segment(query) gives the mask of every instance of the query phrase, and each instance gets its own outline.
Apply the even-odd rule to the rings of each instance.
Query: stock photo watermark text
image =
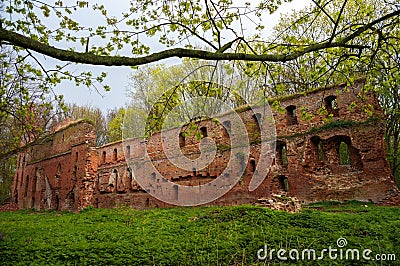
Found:
[[[277,259],[282,261],[293,260],[321,260],[326,259],[333,260],[358,261],[362,260],[369,261],[396,261],[396,254],[392,253],[374,253],[374,251],[368,248],[364,249],[350,248],[346,248],[347,244],[347,240],[344,238],[339,238],[336,242],[336,246],[329,246],[325,248],[318,250],[311,248],[301,249],[283,249],[285,248],[275,249],[274,248],[268,249],[268,244],[264,244],[264,247],[258,250],[257,255],[258,260],[269,260],[271,261]]]

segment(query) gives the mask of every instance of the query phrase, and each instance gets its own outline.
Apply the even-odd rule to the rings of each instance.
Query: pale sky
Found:
[[[100,88],[99,93],[94,90],[88,90],[88,88],[83,86],[78,87],[72,82],[65,81],[55,89],[55,94],[63,94],[64,98],[67,103],[75,103],[79,105],[89,105],[101,108],[104,112],[109,109],[118,108],[124,106],[128,101],[125,94],[130,74],[133,70],[129,67],[106,67],[86,65],[76,65],[78,66],[73,66],[69,69],[76,70],[92,71],[94,73],[100,73],[103,71],[108,73],[106,82],[111,88],[111,92],[106,92]],[[287,13],[294,9],[298,10],[310,4],[311,0],[294,0],[290,3],[283,3],[277,12],[264,19],[266,30],[266,32],[270,32],[273,27],[277,22],[281,14]],[[99,1],[95,1],[96,3],[105,5],[109,14],[112,14],[116,16],[129,7],[129,1],[123,0],[110,1],[104,0]],[[82,14],[82,20],[79,16],[79,20],[84,24],[95,24],[100,22],[100,20],[86,14]],[[169,65],[176,64],[180,62],[178,59],[169,59],[157,62]],[[59,63],[52,59],[46,58],[51,63]],[[89,0],[89,5],[92,5],[94,2]],[[154,44],[155,49],[157,49],[158,44]]]

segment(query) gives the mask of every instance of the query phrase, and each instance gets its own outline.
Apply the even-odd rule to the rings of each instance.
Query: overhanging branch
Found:
[[[59,60],[85,64],[112,66],[138,66],[174,57],[181,57],[194,58],[208,60],[242,60],[253,61],[276,62],[284,62],[292,60],[310,52],[337,47],[350,47],[363,49],[366,46],[348,45],[349,42],[359,36],[364,32],[370,29],[375,25],[390,18],[400,15],[400,10],[397,10],[359,28],[354,32],[346,37],[342,38],[336,42],[331,42],[327,41],[320,43],[310,45],[298,51],[286,54],[260,54],[232,53],[212,52],[203,50],[179,48],[170,49],[144,56],[135,57],[117,56],[105,56],[95,55],[91,53],[84,53],[61,49],[45,44],[15,32],[9,31],[5,29],[0,29],[0,40],[9,42],[13,45],[32,50]]]

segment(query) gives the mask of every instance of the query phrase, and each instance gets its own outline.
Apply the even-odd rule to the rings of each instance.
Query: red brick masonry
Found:
[[[357,200],[380,203],[399,194],[391,176],[384,145],[385,117],[377,102],[376,96],[373,92],[363,93],[363,81],[359,80],[352,86],[341,85],[317,89],[311,92],[293,95],[271,100],[277,133],[276,156],[270,171],[262,183],[256,190],[249,192],[248,187],[260,155],[259,127],[255,119],[256,114],[249,108],[241,108],[239,112],[249,134],[251,144],[249,161],[243,163],[245,170],[238,183],[226,194],[208,205],[230,205],[256,202],[260,198],[267,198],[275,194],[283,194],[296,197],[303,202]],[[154,198],[139,186],[126,162],[143,155],[144,142],[136,139],[112,143],[99,147],[94,147],[95,133],[91,122],[82,120],[70,123],[45,137],[41,143],[20,154],[13,185],[13,199],[19,208],[51,209],[60,210],[79,210],[88,206],[107,208],[125,205],[135,208],[164,207],[169,205]],[[204,169],[189,171],[179,169],[166,159],[161,147],[162,142],[160,133],[154,134],[149,141],[148,151],[153,164],[164,177],[176,183],[186,185],[197,185],[209,182],[218,177],[224,170],[230,155],[229,136],[223,126],[210,120],[199,121],[199,126],[207,128],[207,138],[213,138],[217,144],[218,150],[213,162]],[[198,140],[190,135],[184,139],[181,148],[184,155],[190,158],[199,157]],[[348,158],[341,163],[339,153],[347,149]]]

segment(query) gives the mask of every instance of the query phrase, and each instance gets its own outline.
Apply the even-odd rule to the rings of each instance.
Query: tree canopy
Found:
[[[385,0],[366,13],[361,9],[356,12],[348,23],[342,23],[344,11],[353,5],[362,7],[363,1],[334,1],[340,8],[339,12],[332,13],[328,11],[333,1],[329,0],[314,0],[312,9],[292,25],[291,28],[303,20],[313,20],[319,17],[326,17],[327,30],[318,40],[304,39],[288,39],[283,42],[266,39],[264,29],[269,14],[274,13],[283,1],[277,0],[244,2],[240,1],[222,0],[187,1],[177,0],[160,1],[132,0],[129,9],[118,16],[111,16],[104,5],[95,4],[91,6],[85,1],[52,1],[51,3],[33,0],[2,1],[4,10],[0,26],[0,42],[26,52],[32,51],[64,61],[78,63],[111,66],[125,65],[130,66],[137,66],[173,57],[185,57],[209,60],[241,60],[271,62],[284,62],[293,60],[305,54],[335,47],[341,47],[351,51],[358,48],[361,52],[370,45],[360,44],[360,39],[369,34],[374,34],[377,43],[380,32],[389,25],[397,23],[400,10],[396,1]],[[85,25],[79,15],[82,10],[91,9],[95,15],[102,16],[104,22],[97,25]],[[162,49],[155,51],[148,45],[149,40],[160,43]],[[254,43],[264,43],[264,48],[260,50],[255,49]],[[104,40],[101,45],[95,45],[97,40]]]
[[[213,97],[235,108],[247,103],[257,103],[261,97],[260,90],[263,80],[262,76],[252,77],[247,75],[233,64],[221,64],[217,62],[191,59],[184,59],[181,64],[166,66],[162,64],[143,66],[137,69],[132,73],[127,91],[127,95],[129,102],[126,110],[135,122],[127,123],[123,126],[128,126],[131,131],[138,134],[130,137],[139,137],[143,133],[150,136],[152,132],[161,131],[161,125],[165,128],[180,126],[194,117],[201,116],[200,113],[216,113],[221,106],[212,106],[210,102],[206,107],[204,102],[196,107],[198,103],[192,98],[199,97]],[[201,106],[196,115],[196,109]],[[168,115],[168,120],[163,119]]]

